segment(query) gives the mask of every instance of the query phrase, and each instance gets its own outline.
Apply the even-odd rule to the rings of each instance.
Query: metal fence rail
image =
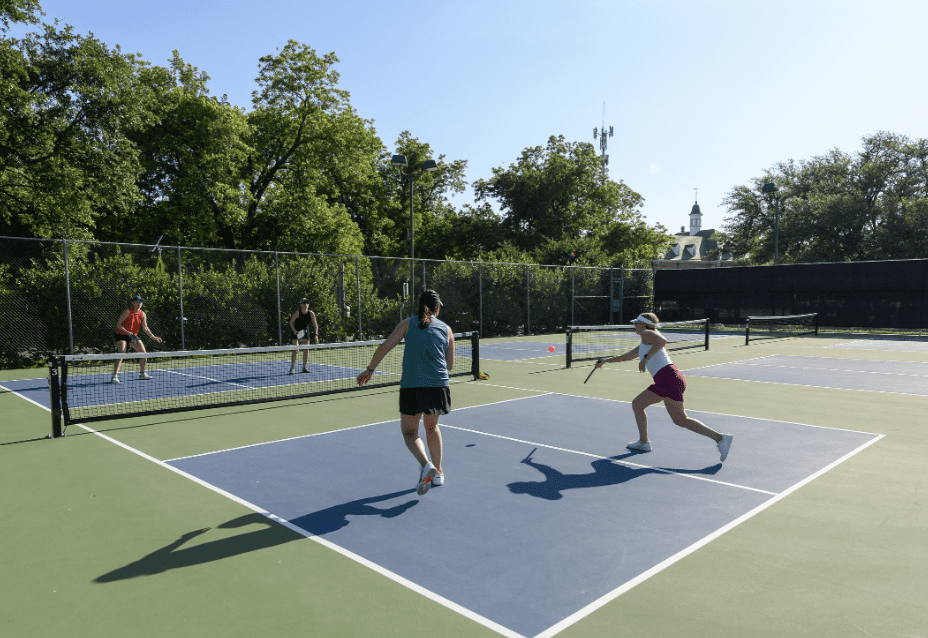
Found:
[[[591,268],[505,263],[445,261],[365,256],[236,250],[0,237],[0,368],[39,365],[49,354],[112,353],[117,319],[135,294],[142,295],[150,329],[165,340],[160,345],[142,337],[150,351],[211,349],[284,345],[292,342],[289,320],[302,297],[308,298],[319,323],[321,341],[330,342],[384,338],[399,321],[415,312],[414,302],[425,286],[439,291],[444,302],[442,318],[457,331],[479,331],[484,337],[515,336],[561,332],[571,323],[616,324],[650,307],[653,278],[651,269]]]

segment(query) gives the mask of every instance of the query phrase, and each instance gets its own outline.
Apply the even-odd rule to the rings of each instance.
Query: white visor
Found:
[[[643,315],[640,315],[629,323],[633,323],[631,324],[642,323],[648,325],[653,325],[656,327],[659,325],[654,322]]]

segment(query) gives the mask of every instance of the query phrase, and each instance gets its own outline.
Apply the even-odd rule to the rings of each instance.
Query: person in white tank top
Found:
[[[598,360],[595,365],[599,368],[606,363],[628,361],[639,358],[639,372],[650,372],[655,382],[636,397],[631,403],[639,432],[639,439],[625,446],[632,451],[650,452],[652,448],[648,433],[648,419],[645,411],[647,407],[663,401],[674,424],[712,439],[717,443],[721,462],[726,460],[732,441],[732,435],[719,433],[697,420],[687,415],[684,404],[685,378],[673,363],[665,347],[667,341],[659,331],[658,317],[652,313],[643,313],[631,322],[635,327],[635,332],[641,339],[641,344],[624,354]]]

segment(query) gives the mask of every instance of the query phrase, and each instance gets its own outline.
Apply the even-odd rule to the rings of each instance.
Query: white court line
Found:
[[[742,485],[717,480],[658,467],[645,465],[584,452],[515,438],[471,429],[444,423],[441,427],[459,430],[515,442],[522,443],[533,446],[585,456],[602,460],[608,460],[617,465],[625,465],[638,468],[649,469],[662,473],[709,482],[725,486],[757,492],[773,496],[778,493]]]
[[[849,369],[823,368],[811,366],[800,366],[780,365],[739,362],[738,365],[746,365],[758,367],[776,368],[794,370],[806,370],[828,372],[885,375],[893,376],[910,377],[928,378],[928,375],[920,374],[909,374],[899,373]]]
[[[525,637],[423,587],[365,558],[305,530],[243,499],[182,470],[168,464],[82,424],[76,425],[118,446],[160,466],[187,478],[192,481],[256,512],[286,527],[292,531],[308,539],[318,543],[435,602],[508,638],[525,638]]]
[[[49,408],[29,398],[24,395],[1,384],[0,383],[0,388],[1,388],[25,400],[30,403],[46,410],[50,412]]]
[[[698,375],[698,378],[705,378],[754,383],[761,383],[773,385],[781,385],[819,389],[837,390],[851,392],[864,392],[886,394],[893,394],[903,396],[911,396],[924,397],[928,395],[914,393],[896,392],[883,390],[856,389],[833,386],[827,386],[811,385],[792,383],[744,379],[733,377],[720,377],[705,375]]]
[[[256,389],[261,386],[249,386],[244,384],[240,384],[229,381],[222,381],[202,375],[190,374],[179,372],[172,370],[155,370],[158,372],[163,372],[198,379],[204,379],[212,382],[231,385],[251,389]]]
[[[399,419],[391,419],[383,421],[316,433],[295,436],[277,440],[261,442],[203,453],[194,455],[165,460],[168,463],[186,459],[207,456],[227,452],[283,442],[337,433],[343,431],[352,430],[399,421]],[[520,397],[513,399],[508,399],[486,404],[456,408],[452,411],[457,412],[457,411],[493,405],[532,398],[536,398],[533,396],[528,397]]]
[[[292,531],[330,549],[451,610],[508,638],[526,638],[411,581],[331,542],[314,535],[263,509],[183,471],[82,424],[75,425],[133,453],[234,501],[286,527]],[[881,439],[885,435],[875,435],[873,439],[750,511],[624,584],[544,631],[533,638],[550,638],[594,612],[629,590],[672,565],[765,509]],[[521,397],[497,402],[502,403],[536,397]],[[542,395],[555,393],[535,390],[523,389],[523,391],[538,392]],[[40,405],[46,412],[51,409]],[[484,406],[469,406],[465,409]]]
[[[879,435],[829,465],[799,482],[726,525],[629,581],[546,630],[538,634],[535,638],[550,638],[589,615],[629,590],[694,552],[797,490],[881,439],[884,435]]]

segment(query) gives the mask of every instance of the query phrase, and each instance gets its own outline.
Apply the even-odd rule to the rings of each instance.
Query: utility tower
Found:
[[[605,125],[605,102],[603,105],[603,124],[601,130],[595,127],[594,128],[594,140],[598,139],[601,152],[602,160],[605,173],[608,175],[608,167],[609,157],[606,152],[608,143],[607,139],[613,136],[613,127],[610,126],[607,133]]]

